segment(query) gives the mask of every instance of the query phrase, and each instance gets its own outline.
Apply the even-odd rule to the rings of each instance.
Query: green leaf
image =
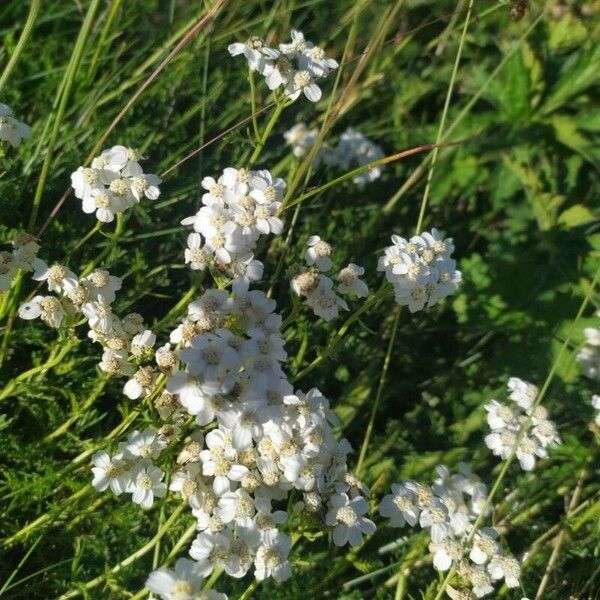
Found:
[[[596,220],[596,218],[592,212],[588,208],[581,204],[576,204],[561,213],[558,219],[558,223],[565,226],[567,228],[573,228]]]
[[[588,35],[588,32],[584,25],[570,13],[566,12],[561,18],[554,20],[552,19],[548,21],[549,35],[548,45],[551,51],[563,51],[573,47],[584,41]]]
[[[563,105],[570,99],[581,94],[581,93],[594,84],[600,81],[600,70],[598,66],[600,63],[600,45],[595,45],[594,48],[586,52],[574,54],[565,61],[561,70],[561,74],[556,85],[544,104],[543,113],[548,114]]]

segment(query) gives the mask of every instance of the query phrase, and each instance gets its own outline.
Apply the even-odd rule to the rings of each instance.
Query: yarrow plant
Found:
[[[237,169],[228,167],[219,178],[205,177],[202,181],[202,186],[206,191],[202,197],[203,206],[195,215],[182,220],[182,225],[193,226],[195,232],[188,235],[185,261],[192,270],[204,270],[208,268],[233,280],[234,290],[247,290],[250,283],[262,279],[263,264],[255,259],[253,252],[260,237],[272,234],[280,234],[283,229],[283,222],[277,215],[286,185],[282,179],[273,177],[268,170],[250,171],[243,168]]]
[[[502,403],[492,399],[484,406],[487,413],[487,422],[492,432],[485,437],[485,444],[492,450],[493,454],[505,460],[514,452],[523,470],[529,471],[533,469],[537,458],[546,458],[548,454],[547,450],[559,445],[560,441],[555,424],[547,418],[548,414],[545,408],[534,404],[540,390],[532,384],[512,376],[508,381],[508,397],[512,404]]]
[[[258,260],[271,238],[285,232],[283,214],[298,187],[299,163],[288,156],[270,169],[254,168],[281,110],[303,95],[313,103],[322,99],[319,83],[338,68],[337,62],[295,29],[290,42],[271,47],[258,37],[228,46],[231,56],[245,56],[250,72],[254,145],[244,160],[201,177],[201,204],[176,218],[187,236],[182,261],[191,271],[192,289],[156,326],[146,322],[141,314],[124,310],[120,293],[129,272],[118,278],[93,259],[81,272],[69,260],[50,264],[39,258],[40,241],[24,232],[14,237],[12,249],[0,253],[0,291],[8,291],[27,271],[38,288],[17,309],[21,319],[40,319],[74,344],[78,330],[100,348],[96,362],[103,382],[120,387],[132,418],[86,457],[94,490],[130,500],[143,511],[176,503],[193,517],[194,531],[185,557],[152,571],[146,579],[147,590],[165,600],[226,600],[226,595],[210,588],[223,573],[237,580],[251,573],[256,581],[286,582],[292,575],[291,549],[299,538],[323,537],[354,554],[376,530],[369,488],[352,472],[352,444],[340,434],[341,421],[319,388],[297,384],[314,365],[329,357],[332,344],[303,370],[303,347],[294,361],[288,361],[289,326],[306,306],[325,322],[347,317],[340,328],[319,324],[336,344],[363,312],[393,295],[396,303],[414,313],[433,307],[456,292],[463,278],[454,258],[454,243],[435,228],[420,232],[407,239],[395,234],[376,262],[381,284],[371,291],[376,274],[368,253],[355,263],[335,256],[332,240],[291,230],[272,250],[284,249],[268,292],[259,288],[269,265]],[[439,464],[431,486],[411,480],[393,484],[377,510],[391,527],[420,527],[435,570],[457,575],[458,588],[444,585],[438,589],[454,599],[479,598],[493,594],[499,585],[519,587],[522,563],[507,550],[500,525],[491,526],[491,496],[482,480],[461,462],[458,474]],[[89,236],[116,219],[120,229],[126,211],[145,199],[156,200],[160,195],[161,177],[143,170],[139,151],[117,144],[71,174],[71,186],[85,213],[94,214],[98,222]],[[490,433],[484,438],[488,449],[505,460],[515,455],[526,472],[561,442],[555,425],[538,402],[538,388],[514,376],[508,380],[509,402],[489,401],[485,406]],[[354,183],[361,187],[381,177],[381,167],[365,168],[385,155],[380,147],[357,130],[349,127],[335,145],[319,144],[312,167],[322,163],[348,172]],[[283,135],[294,157],[306,157],[319,139],[318,131],[300,122]],[[262,134],[257,124],[255,74],[263,76],[277,107]],[[588,377],[599,379],[600,329],[586,329],[587,343],[578,356]],[[17,146],[30,130],[13,118],[9,108],[0,104],[0,139]],[[397,317],[356,471],[361,471],[396,334]],[[291,292],[291,311],[286,314],[271,296],[284,263]],[[294,263],[287,246],[298,235],[301,259]],[[277,174],[289,168],[290,188]],[[600,412],[600,398],[594,394],[591,405]],[[295,201],[297,208],[312,192]],[[155,568],[161,552],[155,547]]]
[[[384,255],[379,258],[378,270],[384,272],[387,280],[393,285],[396,302],[400,305],[407,305],[411,313],[431,306],[455,292],[461,280],[461,272],[456,269],[456,262],[452,257],[454,246],[451,238],[444,239],[436,228],[412,237],[408,240],[397,235],[392,236],[392,245],[386,248]]]
[[[453,566],[464,586],[454,597],[449,587],[448,596],[459,598],[459,593],[481,598],[494,592],[494,583],[501,580],[510,588],[518,587],[521,570],[520,562],[502,547],[499,531],[492,526],[473,530],[474,521],[487,515],[486,508],[487,488],[465,463],[461,463],[459,473],[452,474],[444,465],[436,467],[438,477],[431,486],[412,481],[392,485],[392,493],[384,497],[379,506],[379,513],[389,520],[391,527],[418,526],[428,531],[430,537],[429,550],[433,558],[433,566],[440,571],[447,571]]]
[[[337,145],[332,146],[324,143],[319,148],[311,165],[316,169],[321,163],[344,170],[348,170],[352,167],[363,166],[385,157],[383,150],[360,132],[352,128],[348,128],[341,136]],[[300,122],[284,133],[285,142],[291,146],[294,156],[301,158],[307,155],[317,141],[318,129],[308,129],[305,123]],[[382,168],[378,166],[356,175],[351,179],[356,185],[361,186],[379,179],[382,173]]]
[[[330,73],[338,68],[338,64],[334,59],[327,56],[324,49],[305,39],[300,31],[292,30],[292,42],[279,44],[278,48],[269,47],[263,40],[257,37],[251,37],[246,42],[231,44],[228,49],[232,56],[244,55],[247,60],[250,70],[264,76],[269,89],[273,91],[282,89],[281,95],[286,99],[294,101],[302,94],[310,101],[317,102],[322,97],[322,92],[316,81],[326,78]]]
[[[81,166],[71,174],[71,183],[76,197],[82,200],[82,208],[85,213],[94,213],[98,221],[107,223],[113,221],[116,215],[122,213],[141,201],[144,197],[154,200],[158,198],[160,194],[159,185],[162,181],[157,175],[144,173],[139,162],[142,158],[138,151],[121,145],[118,145],[104,151],[98,156],[93,159],[90,167]]]

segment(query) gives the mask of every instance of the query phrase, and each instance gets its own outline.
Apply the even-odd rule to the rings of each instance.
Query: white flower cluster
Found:
[[[95,453],[92,458],[93,487],[98,491],[103,491],[109,488],[114,494],[119,495],[125,492],[132,494],[132,501],[145,509],[151,508],[155,497],[160,498],[166,496],[167,486],[163,481],[164,471],[153,462],[167,446],[167,439],[153,428],[148,428],[141,432],[136,430],[129,435],[126,443],[120,443],[118,451],[112,458],[104,451]]]
[[[278,528],[287,520],[287,495],[292,489],[302,493],[302,500],[292,508],[312,515],[332,528],[336,544],[359,544],[363,534],[373,533],[375,525],[364,517],[368,507],[362,496],[365,487],[347,472],[346,458],[351,449],[347,440],[337,441],[332,429],[338,424],[326,398],[315,388],[306,393],[294,391],[280,365],[288,358],[280,330],[281,316],[275,312],[276,303],[259,290],[230,292],[211,288],[189,305],[186,318],[170,333],[170,343],[156,349],[155,360],[166,388],[153,402],[165,424],[158,431],[151,428],[132,434],[113,457],[102,451],[94,457],[94,487],[100,491],[110,488],[115,493],[131,492],[133,501],[148,509],[155,498],[164,495],[164,471],[171,471],[169,490],[179,493],[194,514],[199,532],[190,549],[190,555],[197,563],[195,574],[201,578],[222,567],[230,577],[243,577],[253,566],[256,579],[273,578],[281,582],[292,574],[288,558],[292,540]],[[144,366],[125,386],[125,392],[132,398],[130,387],[147,394],[159,390],[154,367]],[[153,462],[167,445],[181,444],[174,471],[165,459],[162,468]],[[150,578],[165,593],[181,576],[164,570]],[[138,376],[142,371],[147,376],[145,382]],[[183,439],[184,424],[189,435]]]
[[[24,232],[20,232],[15,235],[12,242],[13,246],[12,251],[0,251],[0,294],[10,288],[13,280],[19,269],[30,271],[42,268],[46,265],[37,256],[40,246],[32,236]]]
[[[31,131],[30,127],[24,123],[19,121],[13,117],[13,113],[10,107],[4,104],[0,103],[0,141],[5,141],[9,143],[14,147],[18,146],[24,138],[28,137]]]
[[[211,589],[203,589],[203,583],[207,573],[202,564],[181,557],[176,563],[174,570],[163,567],[151,573],[146,582],[146,587],[152,592],[157,594],[164,600],[228,600],[226,595]]]
[[[600,380],[600,327],[588,327],[584,329],[584,335],[586,340],[585,344],[577,355],[577,359],[582,365],[585,375],[591,379]],[[596,316],[600,317],[600,310],[596,312]]]
[[[85,213],[95,213],[97,220],[103,222],[112,222],[117,214],[122,212],[140,202],[141,198],[158,199],[160,192],[158,186],[162,181],[157,175],[144,173],[139,163],[142,157],[136,150],[118,145],[104,151],[92,160],[91,167],[80,166],[71,176],[72,185],[76,197],[82,200],[82,208]]]
[[[536,458],[544,458],[548,457],[547,449],[560,445],[560,440],[554,423],[547,418],[547,410],[541,406],[534,407],[534,403],[538,393],[538,388],[534,385],[515,377],[511,377],[508,382],[509,398],[514,404],[501,403],[495,400],[490,401],[484,406],[487,413],[487,422],[492,432],[485,437],[485,443],[492,451],[495,456],[500,456],[504,461],[512,454],[514,450],[522,469],[528,471],[534,469]],[[519,439],[520,432],[526,427],[529,422],[529,426]]]
[[[336,147],[325,144],[321,146],[313,161],[315,169],[321,162],[347,171],[353,166],[362,166],[384,157],[384,153],[381,148],[355,129],[349,127],[341,136]],[[318,128],[309,129],[302,121],[283,134],[288,145],[291,145],[294,156],[300,158],[307,155],[315,143],[318,135]],[[362,186],[377,179],[381,176],[382,169],[378,166],[371,169],[367,172],[356,175],[352,180],[355,184]]]
[[[154,384],[157,374],[152,367],[136,367],[151,351],[156,339],[152,331],[145,329],[142,316],[137,313],[131,313],[121,319],[112,311],[111,304],[115,301],[116,293],[121,287],[121,279],[112,275],[104,269],[96,269],[86,276],[79,278],[65,266],[57,264],[49,267],[42,261],[38,259],[32,278],[37,281],[45,281],[50,291],[57,295],[36,296],[19,307],[19,317],[29,320],[40,317],[49,326],[59,328],[65,320],[80,315],[84,317],[89,327],[88,337],[103,346],[104,350],[99,366],[101,370],[111,375],[124,375],[132,378],[125,384],[124,393],[132,399],[149,394]]]
[[[232,56],[242,55],[246,57],[250,69],[263,75],[270,90],[276,90],[283,87],[285,99],[296,100],[302,93],[309,101],[316,102],[321,98],[322,92],[315,80],[327,77],[330,73],[338,68],[338,64],[334,59],[327,57],[323,49],[306,40],[301,32],[293,30],[291,43],[279,44],[278,49],[268,47],[264,41],[257,37],[252,37],[244,43],[234,43],[228,46],[228,50]]]
[[[412,313],[434,305],[440,300],[445,298],[455,292],[461,280],[461,272],[456,269],[456,261],[450,257],[455,249],[451,238],[444,239],[435,227],[431,231],[416,235],[407,240],[397,235],[392,236],[392,245],[386,248],[384,255],[379,258],[377,270],[385,272],[386,279],[394,286],[396,302],[401,305],[407,305]]]
[[[436,570],[447,571],[455,564],[460,579],[471,589],[466,592],[479,598],[494,592],[493,582],[503,579],[508,587],[518,587],[521,568],[519,561],[509,554],[504,552],[498,540],[499,533],[492,527],[483,528],[473,534],[472,525],[485,507],[487,488],[476,475],[471,472],[467,465],[461,463],[459,473],[451,474],[445,466],[435,468],[439,476],[430,487],[413,481],[392,485],[392,493],[382,499],[379,509],[381,515],[390,519],[391,526],[396,527],[419,525],[428,530],[431,538],[429,549],[433,556],[433,563]]]
[[[304,256],[307,267],[296,268],[294,276],[291,280],[291,288],[299,297],[303,297],[316,315],[328,321],[337,318],[340,309],[348,310],[348,305],[333,289],[333,280],[324,273],[330,270],[332,266],[331,255],[332,247],[318,236],[314,235],[309,238],[307,243],[308,247]],[[364,269],[354,263],[350,263],[338,273],[337,278],[339,283],[337,288],[340,293],[354,295],[359,298],[367,296],[369,292],[367,285],[360,278],[364,273]]]
[[[210,268],[217,274],[224,274],[231,278],[235,291],[246,291],[250,283],[261,279],[264,265],[254,258],[253,251],[260,236],[281,233],[284,223],[276,216],[281,203],[286,184],[282,179],[273,177],[268,170],[250,171],[245,169],[225,168],[218,180],[206,176],[201,183],[206,192],[202,197],[203,206],[195,215],[181,220],[182,225],[192,225],[195,231],[189,235],[187,241],[188,247],[185,251],[185,261],[194,271]]]

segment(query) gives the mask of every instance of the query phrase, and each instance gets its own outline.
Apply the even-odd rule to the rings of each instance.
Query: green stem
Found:
[[[257,144],[248,162],[248,166],[250,166],[256,162],[263,150],[267,140],[284,109],[289,104],[282,100],[276,104],[276,107],[258,140]]]
[[[46,181],[52,161],[54,157],[54,152],[59,132],[71,94],[73,84],[85,47],[86,42],[93,23],[95,14],[100,0],[92,0],[88,8],[85,19],[78,36],[61,85],[60,100],[47,148],[45,158],[34,196],[32,210],[28,225],[28,231],[32,232],[36,222]]]
[[[260,138],[260,134],[258,126],[256,108],[256,90],[254,72],[252,69],[249,69],[249,73],[248,77],[250,86],[251,97],[252,122],[255,139],[257,142]]]
[[[454,87],[463,48],[464,42],[470,21],[474,0],[469,0],[469,3],[462,31],[450,81],[447,92],[444,105],[441,120],[438,129],[436,139],[436,146],[432,153],[431,162],[429,170],[416,228],[416,233],[419,234],[423,225],[424,216],[427,208],[432,179],[439,152],[439,145],[442,141],[444,129]]]
[[[391,359],[401,313],[401,307],[397,306],[395,310],[395,314],[393,323],[391,336],[388,345],[379,381],[375,399],[372,408],[364,439],[361,448],[356,468],[356,476],[359,478],[368,447],[371,435],[373,430],[375,418],[382,395]]]
[[[41,0],[32,0],[26,22],[19,38],[19,40],[9,60],[0,77],[0,92],[1,92],[20,57],[27,41],[31,33],[41,5]]]

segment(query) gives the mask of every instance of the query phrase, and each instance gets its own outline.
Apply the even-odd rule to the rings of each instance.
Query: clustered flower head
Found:
[[[368,508],[362,494],[369,493],[359,481],[348,473],[346,461],[351,448],[347,440],[337,441],[333,429],[338,423],[325,397],[315,388],[305,393],[292,387],[281,366],[287,357],[280,329],[282,318],[275,310],[276,304],[261,291],[209,289],[188,305],[187,315],[171,333],[169,341],[154,352],[155,367],[140,360],[138,370],[125,385],[124,392],[131,398],[143,393],[151,399],[164,425],[131,433],[113,455],[101,451],[93,457],[94,488],[131,494],[132,501],[146,509],[166,493],[165,473],[169,472],[169,491],[179,494],[196,518],[198,533],[189,551],[196,564],[178,563],[175,572],[161,568],[150,576],[148,586],[167,599],[176,585],[193,591],[214,569],[221,569],[234,578],[242,577],[253,567],[256,579],[271,577],[281,582],[292,574],[288,558],[292,540],[280,529],[287,520],[289,491],[296,490],[302,499],[290,508],[305,513],[316,522],[332,527],[335,543],[356,545],[376,526],[364,516]],[[149,348],[155,344],[154,335],[140,334],[127,345],[132,356],[150,358]],[[128,377],[130,360],[122,354],[113,365]],[[177,452],[162,453],[167,448],[175,448]]]
[[[13,114],[12,109],[7,105],[0,103],[0,141],[6,141],[14,147],[18,147],[24,138],[28,137],[31,131],[30,127],[24,123],[19,121],[12,116]]]
[[[407,240],[397,235],[392,236],[392,245],[386,248],[384,254],[378,260],[378,270],[384,272],[387,279],[393,285],[396,302],[400,305],[406,305],[412,313],[433,305],[455,292],[461,280],[461,272],[456,269],[456,261],[450,257],[455,249],[451,238],[444,239],[438,230],[434,228],[431,231],[416,235]]]
[[[291,281],[291,288],[300,298],[305,298],[306,302],[316,315],[328,321],[338,317],[340,309],[348,310],[348,306],[345,300],[336,294],[333,288],[334,284],[333,280],[324,274],[331,269],[333,264],[331,259],[332,247],[318,236],[314,235],[307,240],[307,249],[304,256],[307,267],[300,267],[295,269],[295,273]],[[344,295],[353,295],[359,298],[367,296],[369,292],[367,285],[360,278],[364,273],[364,269],[356,264],[350,263],[339,272],[337,276],[338,283],[337,290]]]
[[[444,466],[436,467],[438,477],[430,487],[411,480],[392,485],[392,493],[382,499],[379,509],[381,516],[389,518],[391,527],[414,526],[418,523],[422,529],[427,529],[431,538],[429,549],[433,557],[433,566],[440,571],[447,571],[454,565],[465,588],[465,597],[484,597],[494,591],[493,582],[503,580],[508,587],[518,587],[521,570],[519,561],[503,549],[499,541],[499,532],[492,527],[485,527],[473,533],[473,524],[486,508],[487,488],[476,475],[471,472],[467,465],[461,463],[459,473],[453,474]]]
[[[144,173],[139,163],[142,157],[136,150],[118,145],[104,151],[98,156],[93,159],[90,167],[81,166],[71,174],[72,185],[76,197],[82,200],[82,208],[85,213],[95,213],[97,220],[103,222],[112,222],[117,214],[121,213],[140,202],[142,198],[158,199],[160,192],[158,187],[162,180],[156,175]]]
[[[577,355],[577,359],[582,365],[585,375],[591,379],[600,380],[600,327],[588,327],[584,329],[585,344]],[[600,317],[600,310],[596,312],[596,316]]]
[[[338,144],[334,146],[323,144],[319,149],[313,161],[313,167],[317,167],[321,162],[347,171],[353,166],[362,166],[384,157],[384,153],[381,148],[355,129],[349,127],[341,136]],[[283,134],[288,145],[292,146],[292,151],[295,156],[300,158],[307,155],[315,143],[318,135],[318,129],[309,129],[302,121]],[[381,167],[377,166],[366,172],[356,175],[352,180],[355,184],[362,186],[379,178],[382,172]]]
[[[212,177],[205,177],[200,184],[206,191],[202,197],[203,207],[194,215],[181,220],[182,225],[192,225],[195,231],[188,236],[185,260],[192,270],[203,270],[209,268],[216,274],[222,274],[232,279],[235,290],[247,290],[250,283],[262,279],[263,264],[254,258],[253,251],[260,236],[282,233],[283,223],[277,215],[286,185],[282,179],[273,177],[268,170],[250,171],[245,169],[225,168],[221,176],[216,180]]]
[[[301,32],[293,30],[291,43],[279,44],[278,48],[270,48],[261,38],[251,37],[244,43],[236,43],[229,45],[228,50],[232,56],[243,55],[247,60],[250,69],[263,75],[270,90],[277,90],[283,87],[283,94],[286,99],[295,100],[302,94],[310,101],[317,102],[321,97],[322,93],[316,81],[327,76],[338,67],[338,63],[333,59],[328,57],[323,49],[306,40]]]
[[[560,445],[560,440],[554,423],[548,419],[546,409],[540,405],[534,406],[538,393],[538,388],[534,385],[515,377],[511,377],[508,381],[509,400],[513,403],[501,403],[495,400],[491,400],[484,406],[487,413],[487,422],[492,432],[485,437],[485,443],[492,451],[495,456],[500,456],[504,461],[514,452],[523,470],[528,471],[534,469],[536,458],[544,458],[548,456],[547,449]]]
[[[12,251],[0,251],[0,293],[9,289],[15,276],[20,269],[27,271],[41,270],[46,265],[37,256],[40,247],[35,238],[24,232],[18,232],[14,237],[12,243]]]

